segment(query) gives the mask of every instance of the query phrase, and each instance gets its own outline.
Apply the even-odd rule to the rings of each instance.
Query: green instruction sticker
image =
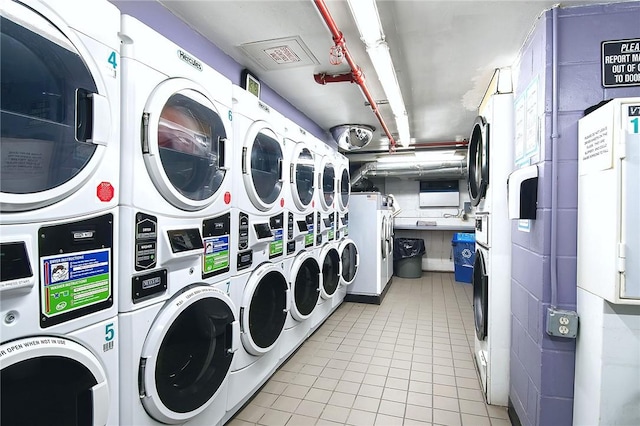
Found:
[[[203,257],[203,273],[207,274],[228,268],[230,263],[229,240],[229,236],[227,235],[204,238],[205,253]]]

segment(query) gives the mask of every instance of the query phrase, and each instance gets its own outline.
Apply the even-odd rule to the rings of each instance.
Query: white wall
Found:
[[[460,200],[458,208],[424,208],[419,206],[419,181],[396,178],[386,178],[382,180],[371,179],[382,193],[393,194],[402,211],[395,219],[394,224],[415,226],[419,220],[438,226],[474,226],[473,210],[466,220],[462,218],[464,202],[469,202],[466,180],[459,180],[459,188]],[[452,231],[431,230],[427,231],[413,230],[401,230],[395,229],[395,237],[422,238],[425,243],[426,252],[422,260],[422,269],[430,271],[453,271],[454,267],[451,241],[455,232],[469,232],[467,231]]]

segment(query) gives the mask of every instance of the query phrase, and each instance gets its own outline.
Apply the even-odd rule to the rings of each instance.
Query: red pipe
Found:
[[[390,151],[395,151],[396,143],[381,114],[377,107],[377,104],[366,85],[364,75],[353,59],[346,46],[346,42],[341,31],[339,30],[326,5],[323,0],[314,0],[315,5],[319,11],[332,35],[335,45],[341,48],[344,56],[351,69],[352,75],[350,81],[357,83],[360,87],[363,94],[369,103],[372,110],[376,116],[389,140],[390,146]],[[331,82],[329,79],[325,82]]]
[[[355,83],[353,78],[353,74],[349,73],[333,75],[331,75],[324,73],[314,74],[314,79],[318,84],[325,85],[328,83],[339,82],[348,82]]]

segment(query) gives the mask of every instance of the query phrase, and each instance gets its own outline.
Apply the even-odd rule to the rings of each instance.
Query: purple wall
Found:
[[[131,15],[182,47],[213,68],[228,78],[236,85],[240,85],[241,73],[244,67],[237,62],[174,15],[161,4],[156,1],[140,0],[108,0],[118,7],[123,14]],[[311,133],[326,143],[335,144],[323,129],[269,87],[264,82],[261,86],[261,100]]]
[[[552,167],[557,167],[559,185],[558,189],[557,222],[558,308],[576,310],[577,164],[577,124],[585,109],[605,99],[617,97],[640,96],[640,87],[605,89],[601,86],[600,67],[600,47],[602,41],[635,38],[640,37],[640,2],[623,3],[559,9],[557,13],[558,61],[558,106],[552,105],[552,11],[548,11],[540,17],[524,46],[518,66],[519,76],[515,94],[517,99],[537,76],[540,80],[540,90],[544,90],[545,103],[539,166],[540,172],[537,219],[531,222],[531,232],[518,231],[515,221],[512,230],[512,332],[510,370],[510,403],[522,425],[572,425],[575,341],[570,339],[553,338],[546,334],[546,311],[551,301],[551,209]],[[551,124],[553,107],[558,109],[557,158],[552,158],[552,131]]]

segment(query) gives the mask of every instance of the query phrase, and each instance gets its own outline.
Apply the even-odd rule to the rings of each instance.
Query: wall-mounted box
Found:
[[[419,206],[422,207],[459,207],[459,184],[457,180],[442,180],[440,181],[420,181]]]

